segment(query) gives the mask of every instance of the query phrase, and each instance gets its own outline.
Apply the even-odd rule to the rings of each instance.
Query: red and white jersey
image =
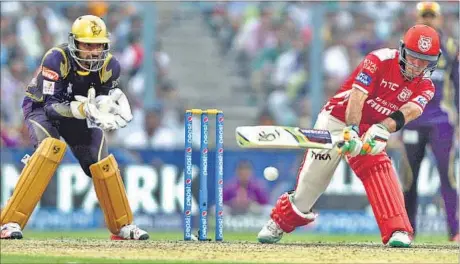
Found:
[[[323,111],[328,111],[333,116],[344,122],[345,122],[345,113],[352,88],[355,88],[365,92],[368,96],[363,107],[362,114],[361,125],[370,125],[381,122],[387,117],[409,101],[414,103],[420,107],[420,111],[423,112],[424,108],[434,95],[435,88],[431,80],[427,78],[415,78],[411,81],[405,79],[400,70],[400,66],[398,61],[399,51],[395,49],[384,48],[369,53],[343,84],[335,96],[331,98],[323,108]]]

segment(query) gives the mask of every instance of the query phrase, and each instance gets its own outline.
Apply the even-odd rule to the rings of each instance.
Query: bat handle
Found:
[[[332,136],[332,140],[333,146],[337,148],[340,154],[345,153],[348,151],[348,147],[345,147],[343,150],[342,148],[346,143],[347,142],[343,140],[342,136]]]
[[[342,136],[331,135],[332,143],[333,146],[338,146],[336,147],[341,148],[345,143],[345,142],[342,137]]]
[[[336,146],[337,146],[337,150],[339,153],[340,154],[347,153],[349,150],[349,145],[348,145],[344,147],[345,143],[345,141],[341,141],[343,142],[339,142]]]

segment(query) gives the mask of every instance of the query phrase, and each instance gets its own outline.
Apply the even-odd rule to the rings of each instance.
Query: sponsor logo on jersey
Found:
[[[395,91],[396,91],[396,89],[400,86],[396,83],[390,82],[385,80],[385,79],[382,78],[382,82],[381,80],[380,86],[386,88],[388,87],[390,90]]]
[[[43,80],[43,94],[52,95],[54,95],[55,86],[55,82],[52,82],[47,80]]]
[[[379,113],[384,115],[388,116],[394,112],[389,108],[385,107],[375,100],[371,99],[370,99],[365,102],[368,104],[368,105]]]
[[[375,73],[377,69],[377,65],[369,59],[366,58],[363,63],[363,69],[369,70],[371,73]]]
[[[399,93],[397,98],[398,98],[399,101],[404,102],[408,101],[411,95],[412,95],[412,91],[410,90],[406,87],[404,87],[400,93]]]
[[[67,88],[67,92],[69,95],[72,94],[73,90],[72,89],[73,85],[70,81]]]
[[[355,80],[367,86],[369,86],[372,80],[372,78],[367,74],[363,72],[360,72],[357,76]]]
[[[59,74],[54,71],[51,70],[45,67],[43,67],[42,70],[42,76],[43,76],[48,79],[56,81],[59,79]]]
[[[413,100],[422,106],[424,108],[428,102],[428,100],[423,96],[420,95],[418,96]]]

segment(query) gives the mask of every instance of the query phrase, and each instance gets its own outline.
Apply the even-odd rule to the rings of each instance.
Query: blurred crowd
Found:
[[[196,2],[192,4],[197,7],[220,49],[221,56],[232,65],[239,84],[250,95],[248,104],[258,106],[260,113],[257,122],[261,124],[295,125],[311,128],[313,120],[310,111],[310,77],[317,67],[323,67],[325,100],[334,94],[344,79],[368,52],[383,47],[397,48],[403,32],[415,22],[415,2],[343,2],[339,1],[325,2],[220,2]],[[112,146],[140,148],[177,148],[183,146],[183,101],[174,81],[170,77],[170,56],[162,49],[162,30],[156,30],[154,54],[144,54],[142,43],[142,3],[132,2],[91,2],[37,3],[1,2],[1,125],[1,145],[13,147],[29,146],[29,140],[20,109],[25,87],[38,66],[43,55],[49,48],[66,42],[73,21],[80,15],[91,14],[101,16],[106,22],[111,35],[112,43],[111,49],[122,65],[121,86],[129,96],[135,118],[128,128],[110,134],[109,139]],[[321,33],[325,45],[322,65],[309,65],[309,48],[312,42],[313,26],[312,16],[316,5],[322,5],[331,11],[327,13]],[[142,66],[145,57],[154,60],[156,68],[155,82],[157,103],[152,107],[144,107],[144,91],[151,87],[145,87]],[[458,1],[440,2],[443,15],[444,33],[458,40],[459,24]]]
[[[348,2],[335,1],[325,2],[225,2],[200,4],[202,13],[219,44],[222,52],[235,63],[235,73],[239,76],[244,87],[252,96],[249,104],[257,104],[260,109],[259,124],[298,125],[302,127],[312,127],[312,118],[310,111],[310,74],[318,67],[323,67],[325,100],[331,97],[338,89],[342,82],[353,70],[364,56],[373,50],[384,47],[397,48],[403,33],[416,22],[416,2],[388,2],[384,1]],[[328,9],[321,33],[323,37],[324,49],[322,65],[309,65],[309,49],[314,28],[313,13],[319,4]],[[442,29],[446,35],[454,37],[458,42],[459,24],[458,1],[445,1],[440,2],[444,25]]]

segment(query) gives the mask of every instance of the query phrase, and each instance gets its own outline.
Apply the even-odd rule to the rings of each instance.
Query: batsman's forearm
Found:
[[[420,109],[418,106],[413,103],[409,102],[401,107],[399,110],[404,115],[405,123],[406,124],[414,120],[420,116],[421,114]],[[382,124],[387,128],[390,133],[392,133],[396,131],[396,125],[397,127],[396,121],[389,117],[385,119],[380,123]]]
[[[359,125],[362,117],[362,111],[365,100],[367,97],[367,95],[361,91],[357,89],[353,89],[353,91],[351,92],[345,114],[345,121],[347,125]]]
[[[61,103],[54,103],[45,105],[44,109],[46,113],[49,118],[54,120],[66,118],[74,118],[74,116],[72,113],[69,102],[65,102]]]

